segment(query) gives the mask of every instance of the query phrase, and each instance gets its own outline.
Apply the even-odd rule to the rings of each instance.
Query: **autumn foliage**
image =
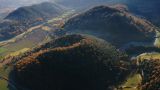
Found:
[[[121,60],[121,58],[125,56],[116,50],[113,46],[106,42],[102,40],[92,37],[88,37],[80,35],[69,35],[64,37],[63,37],[56,40],[51,43],[41,46],[44,48],[43,49],[26,57],[25,57],[18,62],[16,64],[11,74],[14,80],[19,86],[32,90],[108,90],[111,86],[115,86],[119,84],[125,80],[125,78],[129,72],[129,62],[126,60]],[[56,44],[56,41],[60,41],[58,42]],[[53,48],[48,48],[51,47]]]
[[[142,77],[143,76],[142,86],[142,90],[159,90],[160,88],[160,60],[158,59],[154,59],[156,60],[152,59],[150,60],[145,60],[142,62],[141,62],[140,66],[143,73]]]

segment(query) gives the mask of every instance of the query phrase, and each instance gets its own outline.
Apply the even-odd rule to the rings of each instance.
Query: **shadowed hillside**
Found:
[[[37,52],[23,58],[18,62],[16,64],[11,74],[9,75],[13,78],[9,78],[16,83],[17,83],[17,88],[21,88],[18,90],[23,90],[24,88],[34,90],[73,90],[108,90],[113,89],[113,87],[119,84],[124,81],[130,70],[129,62],[125,56],[119,52],[112,46],[108,43],[102,40],[97,38],[79,35],[68,35],[51,42],[41,47],[41,50]]]
[[[0,90],[160,90],[160,27],[159,29],[160,21],[160,1],[156,0],[0,0]]]
[[[130,0],[127,2],[126,0],[126,3],[131,11],[136,14],[144,17],[153,22],[155,25],[160,26],[160,14],[159,9],[160,11],[160,5],[159,7],[160,1],[158,0]]]
[[[122,9],[113,8],[105,6],[98,6],[96,7],[91,9],[85,12],[70,19],[64,26],[64,31],[65,29],[67,33],[80,33],[93,35],[101,38],[106,40],[110,42],[114,45],[120,47],[134,42],[135,43],[153,43],[156,27],[146,20],[144,19],[139,18],[131,14],[127,11]]]
[[[68,7],[72,7],[71,8],[84,10],[84,8],[92,7],[98,5],[110,5],[119,4],[123,4],[127,5],[132,12],[133,13],[142,17],[144,17],[148,19],[154,23],[155,25],[159,26],[160,24],[160,18],[159,14],[160,14],[159,12],[160,6],[159,7],[160,1],[158,0],[55,0],[56,2]]]

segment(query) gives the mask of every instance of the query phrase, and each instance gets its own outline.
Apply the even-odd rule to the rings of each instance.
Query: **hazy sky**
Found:
[[[62,2],[60,1],[65,2],[62,4],[76,5],[74,6],[81,4],[81,3],[86,4],[90,4],[94,2],[94,3],[97,2],[104,2],[113,1],[111,2],[115,1],[113,2],[117,1],[115,2],[120,1],[122,0],[1,0],[0,1],[0,9],[8,7],[7,8],[9,7],[14,8],[16,8],[22,6],[24,6],[38,3],[48,1],[55,1]],[[124,1],[126,0],[123,0]],[[84,2],[86,3],[83,3]]]
[[[52,0],[0,0],[0,5],[1,9],[3,7],[17,7],[27,5],[38,3],[48,1],[54,1]]]

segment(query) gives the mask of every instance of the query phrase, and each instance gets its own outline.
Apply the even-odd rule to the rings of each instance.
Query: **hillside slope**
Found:
[[[53,3],[46,2],[44,3],[38,4],[30,6],[24,7],[22,7],[10,13],[4,20],[0,22],[0,41],[6,40],[18,35],[24,32],[31,27],[41,24],[42,24],[48,20],[63,14],[65,11],[63,7],[62,9],[62,7],[58,5]]]
[[[158,26],[160,26],[160,15],[159,17],[160,13],[159,11],[160,9],[160,5],[159,7],[160,1],[158,0],[129,0],[131,1],[127,1],[125,2],[131,11],[136,14],[144,17],[151,21],[153,21],[151,22]]]
[[[14,81],[18,84],[17,88],[22,87],[27,89],[36,90],[45,90],[52,89],[67,90],[65,89],[74,90],[105,90],[110,88],[110,89],[124,81],[129,72],[130,67],[128,59],[124,59],[125,56],[119,52],[111,45],[103,40],[94,37],[90,37],[81,35],[68,35],[51,42],[40,47],[40,51],[38,51],[27,56],[23,58],[18,62],[16,64],[10,76],[15,78],[9,78]],[[22,88],[20,89],[23,90]]]
[[[46,19],[54,17],[59,15],[63,13],[64,12],[64,8],[59,5],[58,5],[54,3],[49,2],[45,2],[43,3],[37,4],[30,6],[21,7],[9,14],[5,19],[20,21],[24,21],[29,20],[29,21],[33,20],[33,21],[37,19],[38,18]]]
[[[63,28],[65,29],[67,33],[79,33],[95,35],[96,36],[106,40],[119,47],[132,43],[138,43],[136,44],[143,43],[152,43],[154,40],[155,32],[157,28],[148,21],[144,19],[142,19],[131,14],[127,11],[124,10],[126,9],[121,9],[113,8],[105,6],[98,6],[96,7],[91,9],[83,13],[72,18],[66,22],[66,23]]]
[[[160,78],[159,80],[160,76],[159,77],[160,73],[159,71],[160,69],[159,64],[160,66],[160,60],[158,59],[147,59],[142,61],[141,61],[140,65],[141,75],[143,76],[142,85],[142,90],[158,90],[160,88],[159,84],[160,82]]]
[[[92,7],[98,5],[110,5],[119,4],[123,4],[127,5],[132,12],[133,13],[142,17],[146,18],[154,23],[155,25],[160,26],[160,15],[159,17],[160,13],[159,14],[160,5],[159,7],[160,1],[158,0],[55,0],[56,2],[68,7],[72,7],[71,8],[83,10],[89,7]]]

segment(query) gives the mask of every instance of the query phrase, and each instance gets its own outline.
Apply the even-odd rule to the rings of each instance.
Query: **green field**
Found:
[[[4,53],[6,50],[5,48],[0,48],[0,54]]]
[[[142,79],[140,74],[133,74],[135,75],[131,75],[122,86],[121,84],[121,87],[124,88],[120,90],[139,90],[141,89],[137,87],[141,84]]]
[[[10,90],[7,88],[8,84],[6,81],[2,80],[0,80],[0,90]]]
[[[137,57],[138,59],[138,60],[151,59],[160,59],[160,53],[146,53],[142,54]]]
[[[9,67],[10,68],[6,68],[2,67],[4,68],[0,68],[0,76],[7,78],[8,78],[9,73],[11,68]],[[8,82],[0,78],[0,90],[9,90],[8,87]]]

